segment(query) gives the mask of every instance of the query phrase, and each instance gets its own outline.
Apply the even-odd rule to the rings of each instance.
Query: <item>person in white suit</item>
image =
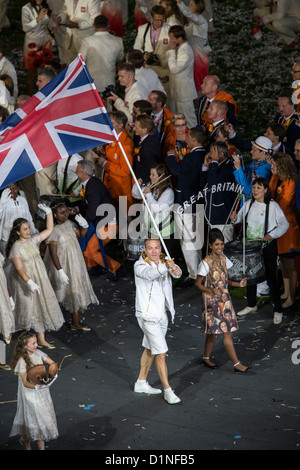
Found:
[[[128,63],[123,63],[118,70],[118,78],[120,85],[125,87],[125,95],[123,99],[117,95],[112,92],[108,99],[113,102],[114,106],[117,110],[125,113],[129,122],[132,123],[133,119],[132,116],[133,106],[136,101],[141,100],[147,100],[147,91],[141,84],[136,81],[135,76],[135,69],[133,65]]]
[[[300,41],[299,35],[300,31],[300,4],[299,0],[278,0],[276,3],[276,10],[269,13],[263,11],[259,12],[256,11],[252,19],[255,22],[263,24],[269,27],[280,37],[287,47],[293,49],[300,46]]]
[[[116,64],[124,58],[124,47],[122,38],[115,36],[108,31],[109,25],[109,21],[107,17],[103,15],[98,15],[94,20],[94,25],[95,34],[84,39],[81,44],[80,53],[82,56],[92,77],[98,92],[103,92],[108,85],[115,84],[116,68]]]
[[[139,375],[134,387],[135,393],[158,394],[162,393],[160,389],[151,387],[147,380],[150,369],[154,359],[157,371],[164,389],[164,399],[170,404],[175,404],[181,401],[174,393],[169,383],[166,361],[166,355],[168,348],[165,337],[168,326],[168,320],[167,311],[169,311],[173,322],[175,314],[172,289],[172,283],[171,276],[177,278],[181,277],[181,269],[176,265],[172,259],[165,259],[161,252],[161,245],[159,239],[149,239],[145,241],[145,247],[144,251],[134,266],[134,270],[136,290],[135,310],[138,323],[144,334],[142,346],[145,348],[141,357]]]
[[[197,93],[194,80],[194,56],[193,51],[186,39],[186,35],[184,27],[177,25],[171,27],[169,31],[170,47],[167,53],[168,64],[170,71],[169,79],[171,104],[170,110],[175,113],[181,113],[186,116],[188,129],[197,126],[197,121],[193,102],[197,97]]]
[[[151,10],[151,22],[144,24],[139,27],[133,48],[141,50],[144,54],[144,58],[146,63],[146,67],[152,68],[162,80],[167,96],[169,91],[168,82],[168,78],[169,73],[167,57],[166,55],[169,45],[169,35],[168,37],[169,25],[165,21],[165,9],[160,5],[155,5]]]
[[[61,65],[67,64],[66,49],[65,51],[66,35],[66,26],[61,25],[55,28],[53,32],[55,41],[58,51],[59,58]],[[65,0],[48,0],[48,4],[51,11],[51,18],[54,23],[56,18],[62,9]]]
[[[55,22],[57,26],[64,25],[66,26],[66,50],[68,63],[72,62],[78,54],[80,49],[82,40],[87,37],[93,34],[93,24],[95,17],[101,14],[100,7],[100,0],[65,0],[62,8],[59,14],[56,18]]]

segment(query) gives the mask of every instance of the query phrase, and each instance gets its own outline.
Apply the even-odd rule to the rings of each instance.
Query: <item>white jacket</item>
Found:
[[[192,49],[188,42],[186,41],[175,50],[171,49],[167,52],[168,64],[170,71],[169,77],[170,95],[173,101],[175,102],[191,101],[197,98],[197,93],[194,80],[194,54]]]
[[[166,310],[169,311],[173,322],[175,313],[173,298],[171,276],[176,277],[168,269],[165,263],[159,261],[158,267],[154,262],[144,260],[142,254],[138,261],[134,264],[134,268],[136,291],[136,299],[135,306],[136,316],[146,321],[158,322]]]
[[[157,48],[153,49],[150,32],[151,26],[146,33],[146,29],[149,23],[139,26],[133,49],[140,49],[143,52],[154,52],[159,58],[162,66],[151,66],[157,73],[160,77],[161,76],[168,74],[168,67],[166,53],[169,47],[169,38],[168,34],[170,26],[166,23],[163,24],[156,47]]]
[[[78,40],[82,39],[93,34],[94,30],[93,28],[93,24],[95,17],[101,14],[100,7],[100,0],[78,0],[78,3],[74,12],[73,5],[73,0],[65,0],[63,7],[59,15],[58,14],[64,24],[68,19],[77,23],[78,23],[78,28],[66,28],[66,47],[69,47],[73,36]]]
[[[124,47],[122,38],[113,35],[106,31],[97,31],[92,35],[82,40],[80,51],[79,51],[83,58],[92,77],[98,92],[103,92],[107,85],[115,84],[116,66],[117,61],[121,61],[124,56]]]
[[[33,43],[38,47],[43,46],[49,41],[50,37],[49,31],[53,26],[53,22],[47,14],[37,23],[38,12],[28,3],[22,7],[21,14],[22,28],[25,33],[24,44],[24,52],[26,52],[28,44]]]
[[[2,57],[2,59],[0,59],[0,75],[5,74],[9,75],[12,79],[14,83],[14,97],[17,98],[18,94],[18,80],[16,71],[14,66],[6,57]]]
[[[125,113],[127,117],[129,122],[132,122],[132,115],[133,105],[135,101],[142,100],[147,100],[148,95],[147,94],[147,90],[139,83],[136,80],[134,83],[125,95],[124,100],[119,98],[113,103],[116,109]]]
[[[291,17],[296,18],[300,20],[300,7],[299,0],[278,0],[277,3],[277,8],[275,12],[267,15],[263,16],[263,21],[265,25],[274,21],[279,21],[287,17]]]

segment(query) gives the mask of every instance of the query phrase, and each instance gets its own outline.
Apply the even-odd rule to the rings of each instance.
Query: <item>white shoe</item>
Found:
[[[176,395],[171,388],[169,389],[164,391],[164,399],[170,404],[176,404],[180,402],[181,402],[180,398],[176,396]]]
[[[141,382],[136,382],[134,386],[134,391],[138,393],[155,394],[160,394],[162,391],[159,389],[154,388],[150,386],[148,382],[144,382],[140,383]]]
[[[276,324],[280,324],[282,320],[282,313],[276,312],[274,314],[273,323]]]
[[[238,312],[237,313],[238,316],[243,316],[248,314],[249,313],[256,313],[257,311],[257,305],[253,307],[246,306],[245,308]]]

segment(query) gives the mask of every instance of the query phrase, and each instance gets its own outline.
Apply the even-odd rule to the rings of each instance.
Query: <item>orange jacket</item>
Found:
[[[239,112],[240,108],[236,103],[233,97],[225,91],[219,90],[216,95],[214,99],[216,100],[220,100],[226,102],[228,102],[234,105],[235,110],[235,114],[237,114]],[[208,124],[212,124],[212,120],[208,118],[207,110],[206,110],[202,117],[202,121],[206,122]]]
[[[297,221],[295,211],[295,203],[296,185],[294,181],[289,178],[283,182],[277,187],[278,179],[279,179],[278,175],[272,175],[269,185],[273,199],[277,202],[283,211],[290,225],[286,233],[277,240],[278,254],[290,253],[289,248],[300,248],[300,230]]]
[[[104,183],[113,198],[117,203],[119,196],[127,196],[128,200],[128,208],[132,203],[132,197],[131,193],[132,187],[132,180],[131,173],[118,142],[112,142],[105,147],[107,159],[104,169],[105,170],[104,177]],[[131,166],[133,165],[133,153],[134,145],[126,130],[123,130],[120,136],[119,140]]]

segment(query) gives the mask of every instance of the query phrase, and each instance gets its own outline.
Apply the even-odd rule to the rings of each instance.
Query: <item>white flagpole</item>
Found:
[[[136,184],[140,194],[149,214],[154,227],[159,237],[161,243],[165,251],[167,259],[171,259],[171,258],[164,241],[161,235],[158,227],[150,208],[147,202],[144,194],[139,184],[132,168],[125,152],[121,143],[118,139],[115,129],[113,129],[113,132],[119,145],[126,162],[128,166],[132,176]]]

